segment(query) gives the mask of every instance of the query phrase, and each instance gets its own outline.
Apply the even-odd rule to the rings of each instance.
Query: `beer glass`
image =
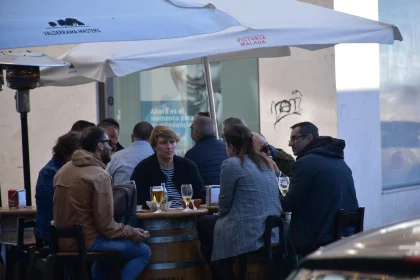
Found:
[[[288,192],[290,181],[289,183],[289,178],[287,177],[280,177],[279,180],[279,189],[282,195],[285,196]]]
[[[191,201],[193,193],[192,185],[190,184],[183,184],[181,187],[181,194],[182,198],[186,205],[186,209],[185,207],[184,211],[189,211],[189,205]]]
[[[154,213],[158,213],[161,212],[160,208],[160,204],[163,202],[164,198],[164,194],[163,187],[161,186],[153,186],[152,188],[152,192],[153,202],[154,200],[157,204],[157,211]]]

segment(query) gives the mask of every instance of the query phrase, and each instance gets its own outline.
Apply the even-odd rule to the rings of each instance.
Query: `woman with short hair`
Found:
[[[171,208],[183,207],[179,201],[182,200],[181,193],[181,184],[191,184],[193,189],[193,198],[205,199],[205,190],[203,181],[200,176],[196,165],[190,160],[175,155],[176,151],[176,145],[180,138],[170,127],[166,126],[158,125],[152,131],[150,139],[150,144],[156,153],[140,162],[135,168],[130,179],[136,181],[138,199],[136,204],[146,206],[146,201],[152,200],[150,196],[150,187],[155,186],[159,186],[164,182],[168,193],[168,200],[172,202]]]

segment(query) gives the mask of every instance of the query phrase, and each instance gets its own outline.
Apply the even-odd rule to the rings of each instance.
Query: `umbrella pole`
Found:
[[[216,138],[219,139],[217,120],[214,102],[214,94],[213,90],[211,74],[209,61],[208,57],[204,57],[203,56],[202,61],[205,77],[207,87],[208,97],[210,109],[210,115],[213,122],[215,128]]]
[[[17,90],[16,95],[16,110],[20,113],[21,119],[22,144],[23,167],[24,183],[24,187],[26,191],[26,206],[32,206],[31,199],[31,187],[30,170],[29,149],[28,130],[27,113],[30,111],[29,106],[29,90]]]

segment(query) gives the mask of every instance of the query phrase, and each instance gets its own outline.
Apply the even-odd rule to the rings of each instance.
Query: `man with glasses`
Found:
[[[57,173],[54,179],[54,196],[53,201],[54,223],[57,228],[69,228],[75,225],[80,225],[84,236],[86,249],[91,252],[118,252],[121,257],[127,260],[121,271],[122,279],[136,279],[148,263],[151,257],[150,248],[143,242],[149,235],[144,230],[114,222],[113,195],[110,175],[105,170],[105,164],[111,160],[111,144],[107,134],[101,127],[89,127],[83,130],[80,139],[81,149],[74,152],[70,161],[63,166]],[[108,279],[108,270],[111,266],[107,261],[98,261],[93,264],[92,271],[92,279]],[[68,239],[60,241],[60,251],[67,252],[76,252],[77,248],[75,240]]]
[[[295,163],[288,193],[280,198],[283,210],[292,213],[289,232],[290,239],[296,253],[305,255],[330,242],[333,236],[334,222],[337,210],[342,209],[346,212],[355,211],[359,207],[351,170],[344,161],[345,140],[324,136],[319,136],[318,129],[315,125],[309,122],[302,122],[292,126],[289,144],[297,158]],[[352,233],[347,229],[343,236],[347,236]]]
[[[119,128],[115,124],[103,121],[97,126],[105,130],[110,140],[112,152],[114,153],[114,152],[118,151],[117,144],[118,144],[119,132]]]

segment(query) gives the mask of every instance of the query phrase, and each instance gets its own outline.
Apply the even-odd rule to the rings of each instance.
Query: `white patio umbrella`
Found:
[[[66,4],[62,1],[52,0],[40,0],[36,1],[20,0],[5,0],[1,2],[0,17],[0,50],[5,49],[41,46],[96,42],[143,40],[150,40],[181,37],[216,32],[232,26],[240,25],[234,18],[218,10],[211,3],[199,4],[182,2],[177,0],[126,0],[120,3],[110,0],[74,0]]]
[[[331,46],[340,43],[372,43],[391,44],[396,40],[402,40],[402,36],[396,26],[351,15],[314,5],[292,0],[213,0],[214,4],[223,11],[234,16],[242,23],[242,27],[234,27],[216,33],[185,38],[151,41],[125,42],[101,44],[99,48],[92,44],[83,44],[69,51],[60,58],[72,63],[71,69],[57,69],[47,68],[42,70],[43,76],[42,85],[66,86],[96,81],[105,81],[107,77],[121,76],[140,71],[165,66],[196,63],[201,59],[203,63],[206,77],[211,116],[217,127],[211,83],[209,61],[217,61],[257,57],[271,57],[288,55],[287,46],[293,46],[310,50],[315,50]],[[205,0],[195,0],[204,3]]]
[[[218,10],[211,4],[199,4],[182,2],[177,0],[126,0],[120,3],[109,0],[74,0],[67,4],[61,1],[53,0],[39,0],[35,1],[21,0],[2,0],[0,14],[0,50],[28,47],[95,42],[145,40],[156,40],[168,38],[177,38],[210,33],[220,31],[232,26],[240,26],[239,22],[225,13]],[[25,190],[27,190],[27,205],[31,205],[29,169],[29,151],[26,116],[29,111],[29,92],[27,85],[17,98],[21,95],[22,104],[28,105],[21,112],[25,117],[22,121],[22,135]],[[26,73],[22,67],[34,64],[23,64],[16,60],[17,55],[6,53],[0,55],[0,69],[8,65],[9,69],[19,70],[22,75]],[[23,53],[24,61],[45,58],[42,54],[36,55]],[[36,61],[37,65],[42,66],[53,65],[47,63]],[[37,82],[30,85],[38,84],[39,72],[36,72]],[[14,68],[10,65],[20,65]],[[0,90],[2,86],[0,81]],[[33,71],[33,67],[29,69]]]

